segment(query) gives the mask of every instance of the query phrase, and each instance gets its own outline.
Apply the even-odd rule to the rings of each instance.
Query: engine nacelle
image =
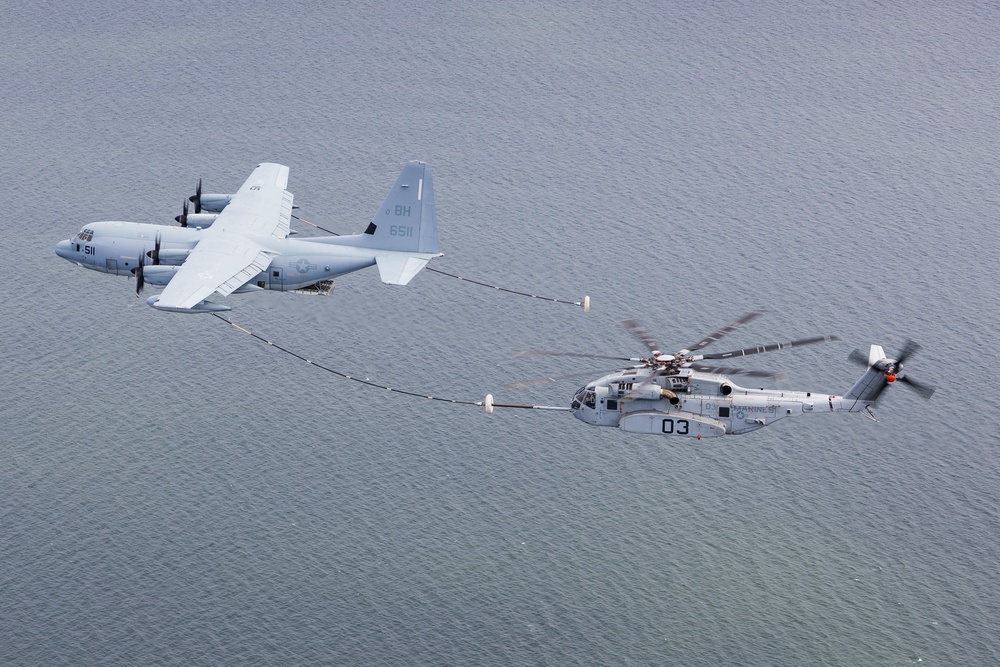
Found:
[[[654,384],[645,384],[629,392],[626,397],[633,400],[653,400],[668,399],[672,405],[676,405],[679,401],[677,395],[671,390],[662,388]]]
[[[186,260],[192,249],[161,249],[159,252],[159,258],[161,265],[180,265]]]
[[[187,215],[186,221],[189,228],[208,228],[214,223],[218,216],[218,213],[193,213]]]
[[[230,194],[201,194],[200,201],[202,210],[214,213],[219,213],[230,203],[234,195]],[[189,225],[190,223],[190,217],[189,215]]]
[[[153,285],[166,286],[180,268],[180,266],[160,265],[143,266],[143,277],[146,282]]]

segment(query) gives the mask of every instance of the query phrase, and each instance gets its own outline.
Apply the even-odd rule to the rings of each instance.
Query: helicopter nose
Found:
[[[69,260],[73,260],[73,245],[70,240],[64,240],[56,244],[55,253],[60,257]]]

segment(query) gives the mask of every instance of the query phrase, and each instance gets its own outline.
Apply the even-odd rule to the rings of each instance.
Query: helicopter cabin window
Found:
[[[718,409],[718,416],[721,418],[730,418],[730,407],[726,406],[720,406]]]
[[[606,403],[607,410],[612,411],[618,411],[618,401],[615,399],[608,399]]]

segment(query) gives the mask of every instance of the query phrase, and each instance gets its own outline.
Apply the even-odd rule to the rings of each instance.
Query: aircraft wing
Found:
[[[207,231],[237,231],[247,235],[266,236],[271,235],[283,239],[288,234],[293,200],[292,194],[286,191],[289,170],[287,166],[270,163],[261,163],[253,172]]]
[[[288,176],[288,166],[264,162],[258,166],[209,228],[202,231],[202,238],[164,289],[156,303],[156,307],[168,309],[191,309],[216,291],[225,296],[233,292],[266,268],[274,255],[253,238],[273,236],[279,238],[285,237],[289,230],[293,196],[285,190]]]

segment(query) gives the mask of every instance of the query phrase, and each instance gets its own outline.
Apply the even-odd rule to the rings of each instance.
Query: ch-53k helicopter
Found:
[[[662,352],[648,332],[634,320],[624,320],[624,325],[651,350],[648,357],[628,358],[569,352],[531,352],[521,353],[570,356],[638,362],[635,366],[606,375],[580,388],[575,395],[569,408],[494,403],[491,395],[487,395],[484,405],[487,413],[492,413],[494,407],[513,407],[569,411],[584,423],[599,426],[616,426],[625,432],[701,438],[748,433],[785,418],[799,415],[858,411],[874,420],[874,404],[887,386],[898,381],[908,385],[925,398],[930,398],[935,388],[906,377],[902,372],[903,363],[920,348],[910,340],[896,358],[888,358],[881,346],[873,344],[867,357],[857,349],[848,358],[864,365],[866,370],[859,380],[842,396],[813,392],[741,387],[729,377],[738,376],[784,379],[785,374],[714,366],[701,363],[706,360],[721,360],[842,339],[835,336],[820,336],[738,349],[726,352],[702,354],[698,352],[756,318],[763,312],[751,312],[693,345],[672,354]]]

